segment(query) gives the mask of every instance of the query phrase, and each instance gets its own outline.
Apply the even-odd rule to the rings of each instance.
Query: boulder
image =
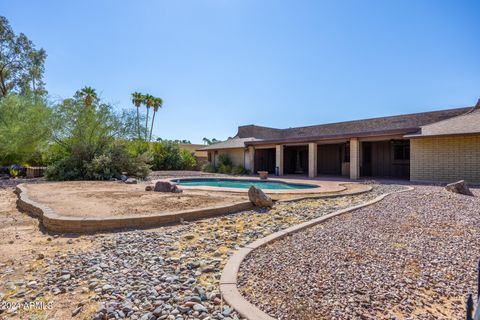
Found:
[[[123,182],[127,183],[125,184],[137,184],[137,180],[134,178],[129,178]]]
[[[177,186],[166,181],[160,181],[156,183],[154,188],[153,191],[158,192],[165,192],[180,193],[183,191],[177,187]]]
[[[467,185],[464,180],[461,180],[456,182],[448,184],[445,188],[448,191],[461,194],[470,196],[474,196],[474,195],[471,191]]]
[[[271,198],[267,195],[259,188],[258,188],[253,185],[249,188],[248,193],[248,195],[250,200],[255,206],[260,207],[269,207],[269,208],[273,207],[273,202]]]
[[[154,186],[148,185],[145,187],[145,191],[153,191],[154,190]]]

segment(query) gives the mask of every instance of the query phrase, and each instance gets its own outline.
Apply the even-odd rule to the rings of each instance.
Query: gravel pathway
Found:
[[[315,200],[311,199],[290,203],[278,203],[271,211],[253,210],[174,226],[164,227],[149,231],[134,231],[103,235],[89,236],[95,249],[83,252],[74,251],[44,258],[41,265],[23,279],[11,284],[13,294],[7,298],[29,300],[59,298],[66,293],[76,293],[89,296],[72,307],[72,316],[99,319],[114,319],[125,318],[146,320],[161,319],[177,320],[200,319],[240,319],[234,310],[223,303],[218,288],[221,271],[233,251],[255,240],[298,223],[344,208],[364,202],[384,193],[404,187],[392,185],[374,186],[373,191],[361,195]],[[91,306],[98,303],[102,306],[92,310]]]
[[[476,291],[476,268],[480,253],[480,199],[451,193],[439,187],[419,186],[413,191],[391,195],[379,203],[335,218],[325,223],[292,235],[253,252],[243,263],[239,275],[239,285],[242,293],[250,301],[269,314],[279,319],[301,320],[318,319],[464,319],[466,294]]]

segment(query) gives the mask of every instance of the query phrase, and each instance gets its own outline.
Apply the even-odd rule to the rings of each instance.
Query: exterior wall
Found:
[[[245,167],[246,156],[243,148],[239,148],[237,149],[231,149],[217,150],[219,151],[215,153],[214,165],[217,166],[218,164],[218,156],[222,154],[227,154],[232,161],[233,165],[237,165],[240,166]]]
[[[465,136],[453,137],[435,137],[429,138],[411,139],[410,144],[411,159],[410,164],[410,180],[415,181],[448,182],[452,182],[463,179],[471,183],[480,183],[480,136]]]

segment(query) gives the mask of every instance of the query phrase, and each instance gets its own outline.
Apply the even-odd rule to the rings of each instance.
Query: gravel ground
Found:
[[[439,187],[416,186],[414,191],[394,194],[377,204],[335,218],[325,223],[292,235],[253,252],[243,263],[239,275],[239,285],[244,296],[262,310],[279,319],[301,320],[320,319],[464,319],[466,294],[476,292],[476,268],[480,253],[480,199],[451,193]],[[480,190],[475,190],[476,196],[480,195]]]
[[[61,299],[62,295],[88,296],[72,306],[72,317],[88,319],[105,319],[124,318],[148,320],[155,319],[183,320],[192,319],[239,319],[238,314],[222,302],[218,289],[219,278],[224,265],[233,251],[259,238],[301,222],[372,199],[380,194],[401,188],[401,186],[375,186],[373,191],[361,195],[315,200],[310,199],[291,203],[278,203],[271,211],[254,210],[173,226],[159,228],[152,231],[133,231],[104,235],[82,236],[91,238],[93,249],[80,252],[76,250],[44,257],[39,265],[22,279],[8,283],[9,293],[5,298],[23,301]],[[20,315],[12,310],[7,310],[9,315]]]

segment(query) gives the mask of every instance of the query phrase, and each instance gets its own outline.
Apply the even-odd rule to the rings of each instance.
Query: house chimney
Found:
[[[477,103],[474,108],[476,110],[480,110],[480,99],[478,99]]]

